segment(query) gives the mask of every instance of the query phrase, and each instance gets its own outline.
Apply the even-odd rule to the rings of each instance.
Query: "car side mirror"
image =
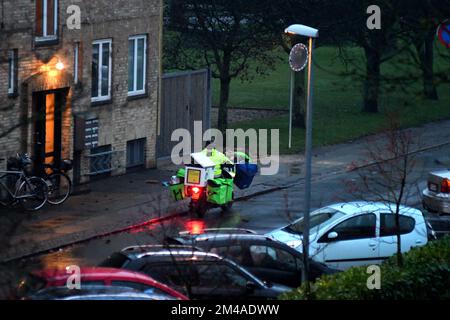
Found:
[[[328,233],[327,237],[330,241],[331,240],[338,238],[338,233],[333,231],[329,233]]]
[[[246,283],[246,287],[247,293],[252,293],[256,290],[257,286],[254,282],[250,281],[249,281]]]

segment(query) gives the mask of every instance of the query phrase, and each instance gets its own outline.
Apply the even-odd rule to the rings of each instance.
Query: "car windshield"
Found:
[[[311,234],[315,233],[322,228],[343,216],[345,214],[335,209],[329,208],[324,208],[326,209],[321,209],[312,213],[310,219],[310,232]],[[288,232],[296,234],[303,234],[304,230],[304,217],[282,229]]]

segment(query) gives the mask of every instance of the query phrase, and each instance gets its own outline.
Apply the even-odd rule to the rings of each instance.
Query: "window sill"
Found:
[[[36,47],[40,47],[51,46],[59,44],[59,39],[56,37],[36,37],[34,42]]]
[[[128,94],[127,99],[127,101],[139,100],[140,99],[148,98],[148,94],[146,91],[145,93],[133,94],[132,95]]]
[[[106,100],[100,100],[92,101],[91,99],[91,105],[92,107],[105,105],[112,104],[112,99],[110,98]]]
[[[14,99],[18,97],[20,95],[16,92],[12,93],[8,93],[8,98],[10,99]]]

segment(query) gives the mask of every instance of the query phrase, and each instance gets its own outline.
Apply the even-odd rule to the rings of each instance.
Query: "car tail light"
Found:
[[[191,196],[193,200],[198,200],[200,197],[202,190],[202,188],[198,187],[192,187],[191,190]]]
[[[198,235],[203,233],[204,231],[205,225],[204,221],[198,220],[190,220],[192,221],[188,221],[186,225],[186,229],[188,230],[191,235]]]
[[[442,180],[441,185],[441,193],[450,193],[450,180],[446,178]]]

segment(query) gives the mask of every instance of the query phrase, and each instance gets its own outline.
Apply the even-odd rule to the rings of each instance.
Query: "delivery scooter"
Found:
[[[248,188],[257,172],[257,168],[256,164],[251,164],[247,162],[230,164],[225,164],[221,165],[222,173],[220,177],[214,177],[215,165],[204,153],[193,153],[191,156],[194,163],[178,170],[177,175],[172,177],[170,183],[168,183],[169,188],[175,201],[179,201],[190,197],[189,210],[190,214],[198,217],[203,218],[208,210],[215,208],[220,208],[225,212],[229,211],[232,207],[234,200],[234,185],[241,189]]]

